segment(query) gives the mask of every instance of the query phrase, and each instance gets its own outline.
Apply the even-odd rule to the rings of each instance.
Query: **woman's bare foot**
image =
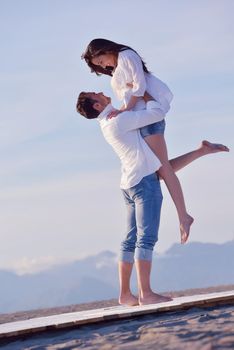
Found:
[[[170,297],[168,297],[158,294],[157,294],[151,291],[146,294],[144,294],[144,296],[139,298],[139,305],[144,305],[160,303],[171,301],[174,300]]]
[[[181,240],[181,244],[185,244],[188,239],[190,231],[190,228],[192,224],[194,221],[193,217],[192,217],[188,214],[186,214],[186,217],[182,220],[181,220],[180,224]]]
[[[203,155],[204,153],[204,155],[208,154],[220,152],[229,152],[229,148],[226,146],[221,144],[213,143],[210,142],[206,140],[203,140],[201,145],[200,148],[199,148]]]
[[[120,305],[133,306],[139,305],[138,298],[134,296],[134,295],[130,293],[125,293],[127,294],[122,294],[119,298],[119,303]]]

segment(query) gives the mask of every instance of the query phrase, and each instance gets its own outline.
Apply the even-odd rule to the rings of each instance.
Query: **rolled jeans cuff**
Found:
[[[136,248],[135,251],[135,259],[138,260],[143,260],[152,261],[153,250],[146,249],[142,248]]]
[[[131,263],[134,263],[134,252],[126,251],[120,251],[119,258],[120,261]]]

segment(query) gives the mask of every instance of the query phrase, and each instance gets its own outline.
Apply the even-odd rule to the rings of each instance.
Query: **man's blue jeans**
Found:
[[[160,220],[160,216],[162,201],[162,194],[159,180],[157,174],[154,173],[145,177],[136,185],[126,190],[122,190],[127,208],[127,231],[125,239],[121,242],[120,257],[120,261],[133,263],[135,259],[152,261],[153,248],[158,239],[158,232]]]

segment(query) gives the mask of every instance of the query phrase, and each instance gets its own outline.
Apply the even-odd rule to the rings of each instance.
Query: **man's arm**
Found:
[[[123,112],[119,115],[117,116],[118,120],[118,124],[122,131],[136,130],[147,125],[154,124],[152,123],[158,122],[164,119],[166,113],[163,106],[158,102],[157,101],[151,99],[153,98],[149,95],[144,98],[147,103],[146,104],[146,108],[145,110],[135,111],[129,111]]]

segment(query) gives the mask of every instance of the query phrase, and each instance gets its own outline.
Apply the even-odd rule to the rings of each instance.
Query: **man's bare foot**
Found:
[[[132,294],[130,293],[126,293],[128,294],[121,295],[119,298],[119,303],[120,305],[133,306],[139,305],[138,300],[139,299]]]
[[[185,244],[188,239],[190,231],[190,228],[192,224],[194,221],[193,217],[191,217],[188,213],[185,218],[180,223],[181,240],[181,244]]]
[[[206,140],[203,140],[201,145],[199,149],[202,151],[202,154],[208,154],[220,152],[229,152],[229,148],[226,146],[221,144],[213,143],[210,142]]]
[[[171,301],[174,300],[170,297],[168,297],[158,294],[157,294],[151,291],[150,293],[144,294],[144,296],[139,298],[139,305],[144,305],[160,303]]]

